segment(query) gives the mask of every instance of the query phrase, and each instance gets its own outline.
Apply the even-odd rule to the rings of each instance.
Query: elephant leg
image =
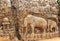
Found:
[[[52,25],[50,28],[50,31],[54,31],[52,30],[53,26]]]
[[[48,26],[47,30],[49,33],[50,27],[49,23]]]
[[[25,35],[26,37],[28,27],[26,27],[26,30]]]
[[[34,26],[35,25],[31,24],[32,31],[32,35],[34,32]]]
[[[58,27],[56,27],[56,31],[58,31]]]
[[[44,29],[44,33],[46,33],[46,29]]]
[[[49,31],[49,26],[47,29],[48,33]]]

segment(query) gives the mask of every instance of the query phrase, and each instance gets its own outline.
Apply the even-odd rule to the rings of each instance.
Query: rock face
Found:
[[[8,7],[11,7],[11,4],[10,0],[1,0],[0,3],[0,9]]]
[[[52,20],[56,22],[56,25],[58,23],[58,4],[57,4],[57,0],[0,0],[0,26],[4,27],[2,25],[4,25],[2,23],[4,18],[6,17],[9,19],[9,22],[10,24],[9,24],[10,26],[9,27],[11,28],[6,30],[7,33],[7,30],[10,30],[8,32],[10,32],[13,33],[14,32],[14,34],[11,35],[10,33],[9,34],[10,36],[13,36],[14,39],[14,36],[17,36],[18,37],[18,39],[21,39],[21,38],[24,39],[24,35],[26,31],[26,28],[24,28],[24,18],[28,15],[30,14],[37,17],[41,17],[44,18],[48,22],[49,19]],[[44,32],[41,29],[39,30],[39,28],[35,28],[36,32],[35,33],[41,32],[42,31],[42,33]],[[31,28],[28,28],[27,32],[31,32],[32,31]],[[46,36],[46,34],[44,35],[44,34],[42,34],[42,37]],[[52,29],[56,29],[54,28],[51,25]],[[48,35],[47,36],[50,36],[51,33]],[[36,35],[36,37],[39,35]],[[14,29],[13,31],[12,29]],[[48,29],[48,28],[47,28]],[[37,30],[36,29],[37,29]],[[29,31],[30,30],[30,31]],[[48,31],[47,31],[48,32]],[[15,33],[16,32],[16,33]],[[48,34],[48,33],[47,33]],[[55,34],[55,33],[54,33]],[[19,35],[19,36],[18,36]],[[34,35],[33,35],[34,36]],[[12,37],[11,37],[12,38]]]
[[[43,1],[39,0],[20,0],[13,2],[13,5],[20,10],[27,10],[37,13],[43,12],[45,14],[57,14],[58,11],[57,6],[58,5],[56,0],[41,0]]]

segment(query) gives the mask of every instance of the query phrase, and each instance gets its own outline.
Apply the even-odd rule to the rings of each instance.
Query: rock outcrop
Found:
[[[23,24],[24,22],[24,18],[28,15],[30,14],[36,16],[41,17],[45,19],[46,19],[46,21],[49,19],[55,21],[57,24],[58,22],[58,5],[57,0],[0,0],[0,26],[4,26],[2,24],[4,18],[7,17],[9,19],[10,27],[14,29],[13,32],[14,32],[13,36],[17,36],[18,38],[19,39],[25,37],[23,36],[26,30],[25,31],[26,27],[25,29]],[[9,31],[10,31],[10,30],[9,29]],[[40,32],[40,31],[39,30],[39,32]],[[23,35],[22,36],[22,34],[23,34]],[[19,35],[19,36],[18,37],[18,35]],[[21,36],[20,37],[20,35],[21,35]]]

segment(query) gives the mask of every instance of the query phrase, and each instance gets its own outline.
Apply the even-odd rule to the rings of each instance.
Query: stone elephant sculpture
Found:
[[[46,32],[47,24],[47,22],[44,18],[31,15],[27,15],[24,20],[24,27],[27,27],[29,23],[32,29],[33,34],[34,32],[34,28],[37,27],[42,28],[44,30],[44,34]]]
[[[55,21],[48,19],[48,29],[46,30],[51,31],[57,31],[58,29],[57,23]]]

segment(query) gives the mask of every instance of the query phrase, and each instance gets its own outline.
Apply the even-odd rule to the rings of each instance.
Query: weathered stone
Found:
[[[53,27],[52,26],[55,26],[54,23],[50,22],[51,24],[53,24],[52,26],[51,25],[49,27],[51,27],[49,28],[49,31],[46,32],[44,32],[44,28],[45,28],[45,26],[44,25],[45,25],[45,23],[42,24],[41,21],[36,21],[36,20],[39,20],[39,18],[42,18],[45,19],[46,22],[46,24],[48,24],[48,22],[47,22],[49,18],[50,20],[54,21],[56,24],[57,25],[58,22],[58,16],[57,15],[58,15],[58,5],[56,0],[0,0],[0,26],[3,27],[3,23],[5,22],[6,24],[4,24],[4,27],[7,26],[9,27],[9,29],[6,28],[6,30],[4,30],[6,33],[10,35],[10,38],[12,38],[13,39],[14,38],[14,40],[11,41],[15,41],[16,38],[16,41],[18,41],[18,39],[20,39],[21,38],[26,41],[26,40],[39,40],[39,39],[43,39],[43,38],[46,39],[46,38],[53,38],[53,37],[57,37],[58,33],[54,34],[52,30],[52,34],[50,33],[50,31]],[[30,26],[28,26],[28,29],[26,30],[27,27],[25,27],[25,29],[24,29],[24,22],[25,22],[25,20],[24,20],[26,18],[27,15],[32,15],[35,16],[37,19],[34,18],[34,19],[31,18],[29,21],[29,17],[28,20],[29,22],[27,23],[27,26],[28,24],[31,23],[31,27]],[[32,23],[36,21],[36,23],[33,26]],[[26,35],[28,35],[27,39],[26,39],[26,36],[24,36],[25,34],[26,33]],[[39,28],[40,25],[42,25],[41,28]],[[3,31],[1,27],[1,33]],[[26,31],[29,31],[29,33],[26,33]],[[31,21],[30,20],[33,20],[33,22],[31,23]],[[6,21],[8,21],[9,25],[7,23]],[[35,27],[34,26],[39,25],[39,26]],[[34,29],[32,29],[32,26],[34,27]],[[38,29],[36,31],[34,31],[35,29]],[[3,22],[3,20],[5,21]],[[11,28],[13,28],[13,30]],[[31,30],[30,32],[29,30]],[[34,32],[32,32],[33,30]],[[17,36],[17,38],[15,36]],[[40,17],[38,18],[38,17]],[[39,24],[41,24],[39,25]],[[42,28],[42,27],[44,27]],[[48,29],[47,27],[46,27]],[[46,29],[45,30],[46,31]],[[55,29],[55,30],[57,30]],[[54,35],[56,35],[54,36]],[[17,39],[17,38],[19,38]],[[35,19],[35,20],[34,19]],[[27,22],[27,21],[26,21]],[[43,21],[42,21],[43,22]],[[25,24],[26,24],[26,23]],[[44,25],[43,25],[44,24]],[[47,26],[47,25],[46,25]],[[30,28],[29,27],[30,27]],[[5,29],[5,28],[4,28]],[[50,29],[51,28],[51,29]],[[15,32],[16,31],[16,32]],[[4,32],[3,32],[4,33]],[[31,34],[32,33],[32,34]],[[28,34],[29,34],[29,35]],[[31,35],[30,34],[31,34]],[[20,36],[21,35],[21,36]],[[15,37],[15,38],[14,37]]]

